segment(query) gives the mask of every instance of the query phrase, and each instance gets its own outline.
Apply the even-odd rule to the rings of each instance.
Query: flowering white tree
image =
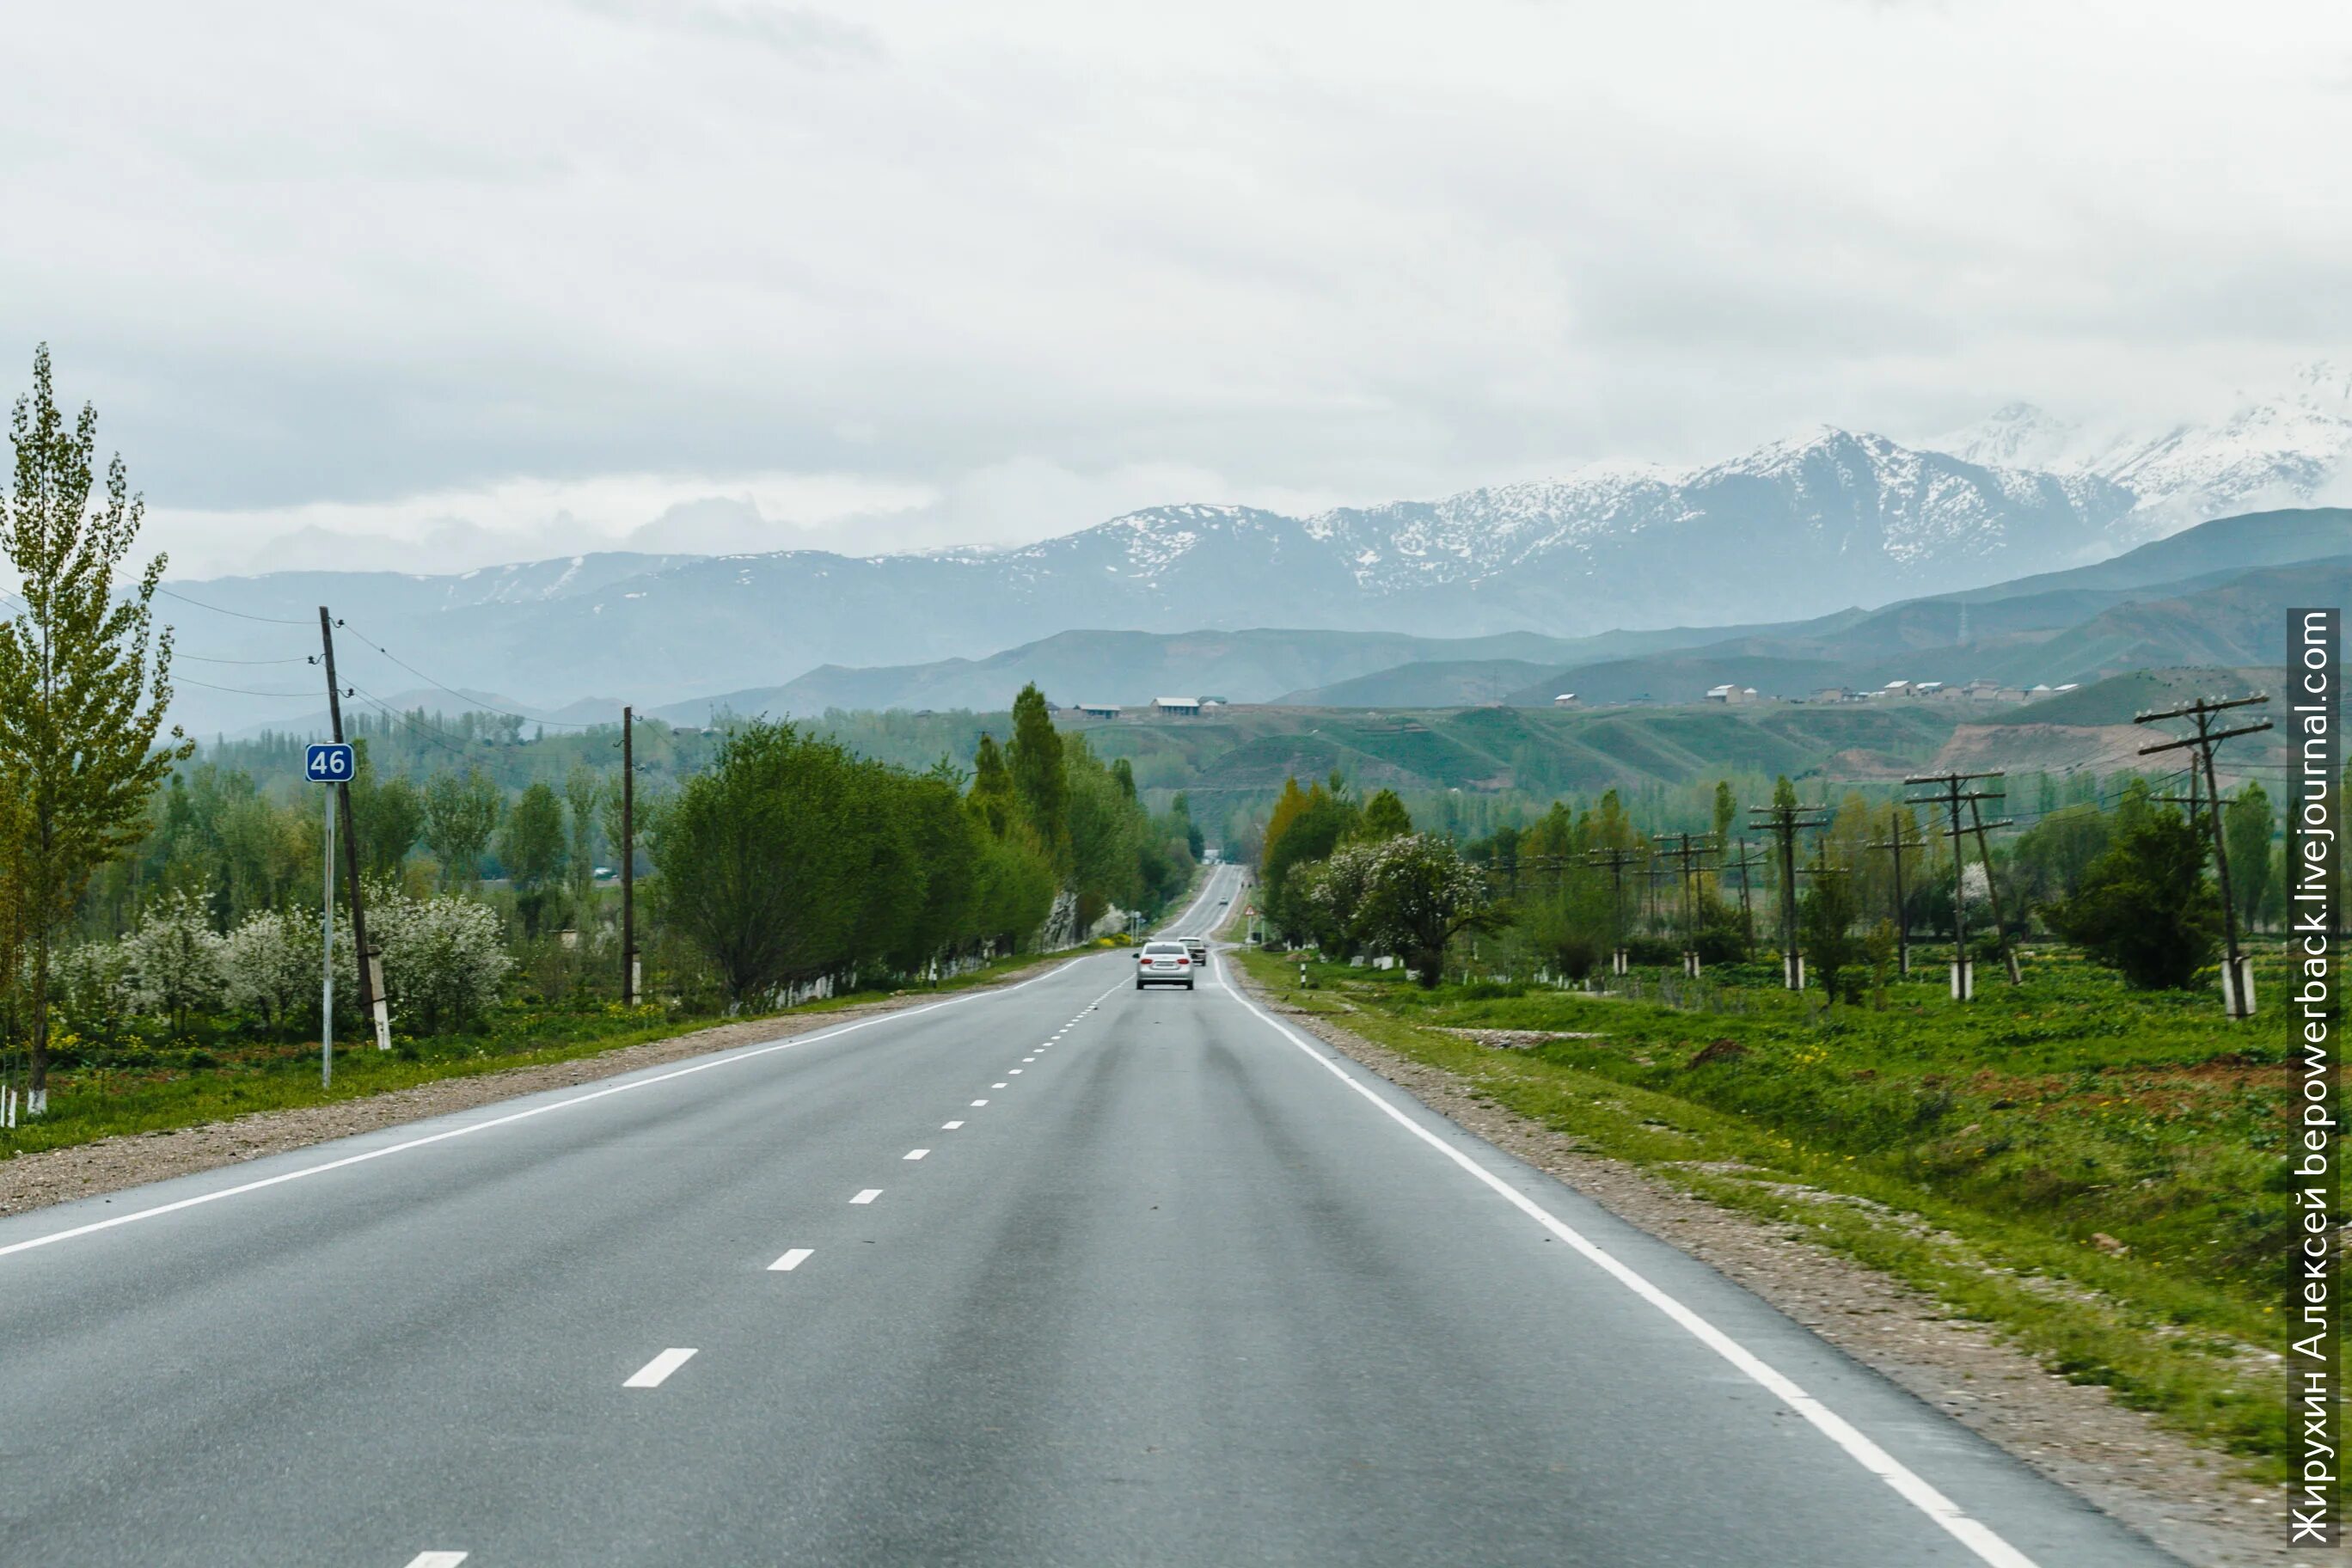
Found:
[[[184,890],[158,900],[142,915],[139,928],[123,942],[134,1006],[141,1012],[170,1017],[175,1032],[184,1029],[189,1013],[218,1005],[227,980],[224,940],[212,928],[209,910],[194,892]]]
[[[228,1004],[260,1015],[272,1028],[284,1028],[317,996],[320,982],[318,950],[318,919],[299,911],[267,910],[254,912],[223,941]]]
[[[1362,939],[1406,956],[1423,986],[1434,986],[1440,978],[1446,944],[1460,931],[1485,929],[1491,921],[1486,884],[1478,869],[1464,861],[1452,839],[1434,834],[1405,835],[1332,857],[1335,868],[1344,855],[1361,855],[1364,863],[1349,875],[1360,875],[1362,890],[1352,924]]]
[[[371,938],[383,951],[386,998],[396,1016],[413,1020],[420,1033],[432,1034],[463,1026],[494,1004],[511,965],[497,911],[475,900],[449,893],[418,900],[387,885],[373,889],[367,914]],[[347,930],[339,927],[337,938],[338,988],[347,994],[357,974]]]

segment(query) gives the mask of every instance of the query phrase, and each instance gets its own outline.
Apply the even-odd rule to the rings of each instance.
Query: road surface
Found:
[[[1212,971],[1195,992],[1133,989],[1128,952],[1105,952],[989,992],[0,1221],[0,1561],[26,1564],[1588,1564],[1594,1568],[1965,1564],[2089,1568],[2172,1561],[1681,1253],[1633,1229],[1255,1008]],[[1238,884],[1224,868],[1171,931],[1207,931]]]

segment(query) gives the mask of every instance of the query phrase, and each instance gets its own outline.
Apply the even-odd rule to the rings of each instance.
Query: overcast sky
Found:
[[[836,9],[726,0],[165,2],[22,7],[10,18],[0,92],[0,390],[21,391],[35,342],[51,342],[64,395],[94,401],[184,572],[337,563],[437,568],[604,547],[876,549],[1037,538],[1155,501],[1228,499],[1296,509],[1557,474],[1598,458],[1716,458],[1822,420],[1911,437],[1961,424],[2018,396],[2076,416],[2200,414],[2352,342],[2352,6],[2044,0],[1356,4],[867,0]]]

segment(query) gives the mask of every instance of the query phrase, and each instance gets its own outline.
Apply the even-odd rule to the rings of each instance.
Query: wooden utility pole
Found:
[[[1797,878],[1795,838],[1798,831],[1825,827],[1828,818],[1824,810],[1790,805],[1749,807],[1750,826],[1771,833],[1779,843],[1784,982],[1785,988],[1801,992],[1804,986],[1803,961],[1798,948]]]
[[[1898,973],[1906,978],[1909,973],[1907,915],[1903,876],[1903,856],[1906,849],[1924,848],[1924,840],[1906,841],[1903,837],[1901,818],[1893,816],[1891,807],[1890,841],[1870,845],[1871,848],[1890,851],[1893,858],[1894,893],[1898,940]]]
[[[1981,822],[1976,803],[2006,798],[2004,790],[1965,790],[1962,786],[1973,782],[1999,780],[2006,776],[2000,772],[1914,776],[1906,779],[1905,784],[1934,786],[1942,794],[1906,798],[1905,805],[1945,807],[1949,822],[1943,835],[1951,840],[1954,857],[1954,925],[1956,947],[1951,980],[1953,999],[1966,1001],[1974,995],[1974,967],[1967,948],[1964,885],[1965,859],[1964,835],[1971,831],[1961,825],[1960,807],[1968,805],[1987,879],[1996,937],[2011,983],[2021,984],[2021,973],[2002,926],[1997,889],[1984,834],[1987,827],[2009,825],[2009,818],[1987,825]]]
[[[1622,976],[1629,972],[1629,959],[1624,937],[1623,872],[1625,867],[1642,858],[1641,851],[1631,848],[1602,848],[1587,851],[1588,864],[1606,868],[1611,872],[1612,889],[1612,973]]]
[[[2141,756],[2193,747],[2199,755],[2189,765],[2193,795],[2198,766],[2202,765],[2216,868],[2224,916],[2225,941],[2224,1004],[2226,1016],[2237,1020],[2252,1016],[2254,1005],[2250,964],[2240,950],[2221,808],[2221,797],[2212,760],[2214,748],[2221,741],[2273,729],[2270,719],[2222,731],[2212,729],[2215,715],[2226,710],[2267,703],[2267,695],[2259,693],[2235,699],[2203,700],[2168,710],[2135,715],[2135,724],[2179,718],[2191,718],[2197,726],[2197,734],[2139,748]]]
[[[1696,862],[1717,852],[1711,836],[1682,833],[1652,835],[1654,840],[1664,853],[1678,859],[1682,890],[1680,910],[1685,974],[1696,978],[1701,970],[1696,946],[1696,871],[1706,868]]]
[[[620,845],[623,940],[622,964],[622,1000],[625,1006],[634,1005],[637,999],[638,967],[634,929],[634,804],[633,707],[625,706],[623,715],[622,841]]]
[[[348,781],[335,784],[351,910],[359,1004],[363,1016],[371,1019],[379,1050],[390,1049],[388,1011],[382,995],[380,956],[366,936],[361,874],[361,847],[354,826]],[[321,659],[326,679],[332,741],[341,745],[344,741],[340,705],[342,693],[337,680],[330,608],[321,605],[319,611],[322,645]],[[331,1020],[322,1020],[322,1029],[331,1031]]]
[[[1732,864],[1740,873],[1740,899],[1742,910],[1744,937],[1748,947],[1752,949],[1755,938],[1748,873],[1752,866],[1763,864],[1750,859],[1747,837],[1743,837],[1737,840],[1740,858]]]

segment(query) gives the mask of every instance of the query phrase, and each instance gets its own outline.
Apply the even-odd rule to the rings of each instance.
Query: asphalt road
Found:
[[[2172,1561],[1670,1247],[1635,1231],[1252,1007],[1213,973],[1195,992],[1133,989],[1127,953],[1103,953],[1024,984],[0,1221],[0,1560],[14,1564],[983,1564],[1507,1563],[1631,1568],[1673,1565],[2148,1564]],[[1206,929],[1235,888],[1228,869],[1178,929]]]

